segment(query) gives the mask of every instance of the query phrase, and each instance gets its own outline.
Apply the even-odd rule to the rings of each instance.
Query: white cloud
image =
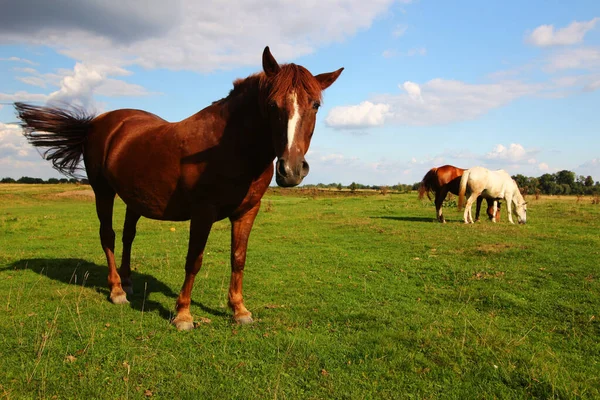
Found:
[[[389,114],[390,105],[381,103],[375,104],[369,101],[365,101],[357,105],[336,107],[330,111],[325,120],[326,124],[331,127],[341,129],[356,129],[379,126],[383,125]]]
[[[401,87],[405,89],[411,99],[422,103],[423,99],[421,95],[421,90],[419,85],[415,83],[408,81],[406,81]]]
[[[538,164],[538,169],[541,171],[549,171],[549,165],[546,163],[543,162]]]
[[[584,89],[587,91],[594,91],[600,89],[600,79],[599,79],[592,82],[591,82],[587,85],[586,85]]]
[[[592,70],[600,68],[600,48],[595,48],[583,47],[581,48],[565,50],[551,55],[548,60],[545,69],[549,72],[554,72],[569,69],[583,69]]]
[[[49,163],[42,158],[36,149],[30,146],[23,135],[20,126],[15,124],[5,124],[0,122],[0,178],[7,177],[11,177],[17,179],[23,176],[29,176],[46,178],[59,176],[58,172],[54,171]]]
[[[289,2],[254,0],[232,0],[225,4],[220,0],[208,0],[204,1],[182,0],[170,3],[158,2],[157,7],[135,7],[136,1],[108,2],[93,0],[92,5],[98,18],[92,18],[78,2],[72,1],[72,5],[50,12],[28,29],[21,26],[31,19],[24,10],[23,2],[13,2],[3,11],[5,27],[0,26],[0,43],[24,43],[47,46],[86,64],[106,63],[108,59],[120,66],[135,64],[148,68],[186,69],[205,72],[259,64],[261,52],[265,45],[270,45],[276,58],[288,60],[311,53],[318,47],[347,38],[359,31],[370,27],[374,19],[386,12],[394,0],[348,0]],[[132,9],[128,15],[115,18],[110,16],[122,14],[123,8]]]
[[[419,181],[422,177],[423,171],[427,171],[430,160],[424,163],[416,161],[415,159],[405,162],[395,160],[381,159],[375,161],[347,155],[337,152],[331,152],[316,148],[306,157],[311,166],[311,172],[305,180],[305,184],[340,182],[345,185],[355,182],[367,184],[392,185],[399,183],[411,183]]]
[[[576,167],[574,172],[578,175],[588,176],[592,176],[595,181],[600,181],[600,158],[594,158],[583,163],[577,167]]]
[[[492,151],[486,154],[486,159],[491,160],[506,160],[514,162],[526,161],[530,163],[531,160],[527,160],[528,153],[522,145],[513,143],[508,146],[508,148],[501,144],[497,144]]]
[[[61,82],[60,89],[50,94],[48,101],[50,103],[62,103],[71,104],[89,109],[94,106],[93,92],[102,82],[106,78],[96,68],[87,66],[85,64],[77,63],[74,68],[73,75],[65,76]]]
[[[0,159],[11,158],[23,158],[28,156],[33,151],[32,147],[28,145],[26,140],[22,134],[20,126],[15,124],[5,124],[0,122]]]
[[[596,17],[589,21],[585,22],[579,22],[575,21],[566,27],[561,29],[555,30],[553,25],[542,25],[536,28],[531,34],[527,36],[526,41],[536,46],[542,47],[562,45],[572,45],[582,42],[585,35],[589,30],[593,29],[600,18]]]
[[[30,60],[17,57],[9,57],[7,58],[0,58],[0,61],[6,61],[23,63],[31,65],[36,65],[38,64]]]
[[[11,94],[7,93],[0,93],[0,101],[5,102],[25,101],[26,102],[44,102],[48,97],[48,95],[31,93],[23,91],[19,91]]]
[[[459,81],[439,79],[434,79],[422,85],[408,81],[400,86],[406,93],[395,95],[380,95],[356,105],[340,106],[332,109],[326,119],[327,125],[339,129],[350,129],[380,126],[386,123],[395,123],[403,125],[420,125],[424,126],[445,124],[453,122],[475,119],[491,110],[502,106],[518,98],[536,93],[543,89],[542,85],[527,84],[516,81],[507,81],[489,84],[470,84]]]

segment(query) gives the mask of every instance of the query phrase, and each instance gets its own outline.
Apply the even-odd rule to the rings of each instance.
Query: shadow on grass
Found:
[[[419,217],[401,216],[395,217],[397,216],[373,216],[369,218],[378,219],[383,219],[399,221],[418,222],[436,222],[438,221],[434,218]]]
[[[29,270],[54,280],[69,284],[88,287],[105,296],[109,301],[109,292],[107,280],[108,268],[82,259],[26,259],[20,260],[0,269],[0,273],[5,271],[24,270]],[[151,275],[139,273],[132,270],[132,279],[134,287],[134,293],[127,296],[132,308],[141,311],[143,306],[144,312],[157,311],[164,318],[168,320],[174,316],[174,304],[178,294],[169,287]],[[173,308],[169,309],[159,302],[148,299],[148,294],[158,292],[173,299]],[[192,300],[192,304],[198,307],[207,313],[216,316],[227,317],[228,313],[208,307]],[[144,294],[146,298],[144,303]]]

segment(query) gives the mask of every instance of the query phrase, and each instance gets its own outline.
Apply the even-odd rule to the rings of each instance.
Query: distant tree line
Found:
[[[573,171],[563,170],[553,174],[547,173],[537,178],[531,177],[526,177],[520,174],[511,176],[517,183],[522,193],[527,194],[567,195],[571,194],[576,195],[594,195],[600,193],[600,182],[595,182],[592,176],[577,176]]]
[[[577,176],[573,171],[563,170],[553,174],[547,173],[539,177],[526,177],[521,174],[511,176],[517,183],[520,189],[523,194],[571,195],[595,195],[600,194],[600,182],[595,181],[591,176]],[[420,182],[412,184],[399,184],[387,186],[383,185],[365,185],[353,182],[349,185],[345,186],[340,183],[333,183],[325,184],[321,183],[314,185],[304,185],[304,187],[310,188],[348,190],[353,191],[367,189],[381,191],[389,190],[399,192],[406,192],[418,190]]]
[[[9,177],[1,178],[0,183],[10,183],[33,184],[59,184],[74,183],[87,184],[89,183],[87,179],[81,179],[69,178],[71,179],[63,178],[50,178],[47,180],[40,178],[36,178],[24,176],[16,180]]]
[[[354,182],[349,185],[343,185],[340,183],[333,183],[325,184],[321,183],[317,184],[311,184],[303,185],[304,188],[330,189],[331,190],[337,189],[338,190],[348,190],[352,191],[361,190],[375,190],[377,191],[388,190],[400,192],[409,192],[412,190],[418,190],[419,184],[421,183],[407,184],[385,185],[366,185]]]
[[[573,171],[563,170],[553,174],[547,173],[539,177],[526,177],[520,174],[511,176],[517,183],[523,194],[572,195],[595,195],[600,194],[600,182],[596,181],[590,176],[577,176]],[[419,190],[420,181],[413,184],[379,185],[366,185],[353,182],[349,185],[343,185],[340,183],[333,183],[325,184],[321,183],[304,185],[305,188],[312,188],[336,190],[348,190],[352,191],[361,190],[366,190],[408,192],[412,190]],[[72,183],[88,184],[88,179],[63,178],[59,179],[50,177],[47,181],[40,178],[34,178],[25,176],[17,180],[7,177],[0,180],[0,183],[47,184]]]

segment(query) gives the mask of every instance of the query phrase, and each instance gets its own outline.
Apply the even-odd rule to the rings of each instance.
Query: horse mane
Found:
[[[213,104],[223,102],[247,93],[256,94],[260,94],[263,102],[267,103],[271,101],[281,100],[291,91],[295,88],[301,88],[305,90],[296,91],[299,102],[318,101],[322,101],[322,90],[320,84],[306,68],[295,64],[280,64],[281,69],[274,77],[269,77],[263,72],[259,72],[251,75],[245,78],[238,78],[233,83],[233,87],[226,98],[213,102]]]
[[[309,71],[305,68],[295,64],[291,63],[280,65],[280,70],[275,76],[268,78],[263,73],[260,82],[261,89],[267,91],[268,95],[267,101],[270,101],[282,99],[285,95],[295,88],[303,88],[303,92],[297,92],[300,101],[314,100],[315,101],[321,101],[322,97],[322,90],[319,83]],[[308,99],[302,97],[306,94]]]
[[[435,168],[430,169],[423,178],[420,184],[418,191],[418,199],[423,199],[426,193],[429,200],[432,200],[430,195],[434,190],[434,185],[437,178],[437,173],[438,167],[433,167]]]

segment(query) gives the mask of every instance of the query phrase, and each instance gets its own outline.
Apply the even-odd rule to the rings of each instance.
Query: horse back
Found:
[[[459,187],[461,178],[465,170],[451,165],[445,165],[438,168],[437,171],[437,179],[439,187],[446,187],[450,193],[452,193],[457,196],[459,192]]]

